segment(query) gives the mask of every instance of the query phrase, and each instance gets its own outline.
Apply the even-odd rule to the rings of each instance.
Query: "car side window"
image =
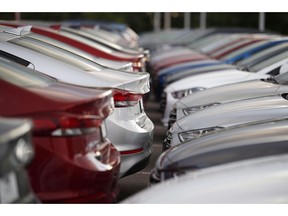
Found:
[[[280,66],[276,68],[269,72],[268,74],[271,75],[275,76],[280,74]]]
[[[288,151],[288,143],[285,141],[281,141],[279,142],[271,142],[259,144],[254,144],[228,148],[221,149],[213,151],[214,150],[210,151],[200,154],[189,157],[187,157],[177,161],[177,165],[183,169],[192,170],[199,168],[206,168],[225,163],[233,162],[246,159],[250,159],[255,157],[259,157],[278,154],[284,153]],[[176,168],[175,164],[172,164],[172,167]]]

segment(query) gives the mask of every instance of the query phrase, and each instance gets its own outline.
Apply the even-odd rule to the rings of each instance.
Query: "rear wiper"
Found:
[[[275,84],[279,84],[274,77],[269,77],[268,79],[267,77],[267,82]]]

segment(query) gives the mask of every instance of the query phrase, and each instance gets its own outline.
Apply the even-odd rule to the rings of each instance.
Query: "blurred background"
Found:
[[[136,13],[132,12],[98,12],[94,13],[86,12],[75,12],[71,13],[67,12],[60,13],[50,12],[45,13],[41,12],[31,12],[15,13],[5,12],[0,14],[0,19],[5,20],[48,20],[52,21],[75,20],[96,20],[109,21],[126,24],[139,34],[143,32],[155,31],[173,28],[189,28],[193,29],[196,28],[225,27],[238,27],[258,29],[264,31],[270,31],[282,34],[288,34],[288,13],[282,13],[270,12],[264,13],[254,12],[256,13],[248,12],[230,12],[232,13],[224,12],[212,12],[206,13],[202,12],[200,13],[194,12],[190,13],[176,12],[167,13],[153,12],[140,12]]]

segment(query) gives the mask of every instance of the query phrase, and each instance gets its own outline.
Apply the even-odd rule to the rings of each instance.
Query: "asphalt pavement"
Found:
[[[154,133],[152,147],[152,154],[150,158],[149,164],[142,170],[134,174],[125,177],[119,180],[120,190],[118,197],[118,202],[120,202],[124,199],[148,187],[149,187],[149,178],[150,172],[154,166],[156,161],[162,150],[162,143],[167,129],[162,125],[161,120],[161,115],[162,115],[159,111],[159,103],[155,102],[153,95],[150,95],[145,111],[149,118],[153,121],[154,125]]]

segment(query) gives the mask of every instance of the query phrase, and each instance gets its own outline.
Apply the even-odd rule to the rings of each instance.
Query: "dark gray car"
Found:
[[[218,165],[253,158],[279,154],[288,153],[288,136],[287,132],[288,128],[288,118],[282,118],[277,120],[261,121],[243,125],[237,125],[229,130],[225,130],[200,137],[173,147],[162,153],[157,161],[154,169],[152,170],[150,179],[151,183],[159,182],[185,173]]]
[[[11,119],[5,118],[0,118],[0,203],[39,203],[38,199],[34,194],[30,186],[30,181],[25,167],[27,166],[33,157],[34,151],[31,142],[31,135],[30,133],[32,125],[28,120]]]

